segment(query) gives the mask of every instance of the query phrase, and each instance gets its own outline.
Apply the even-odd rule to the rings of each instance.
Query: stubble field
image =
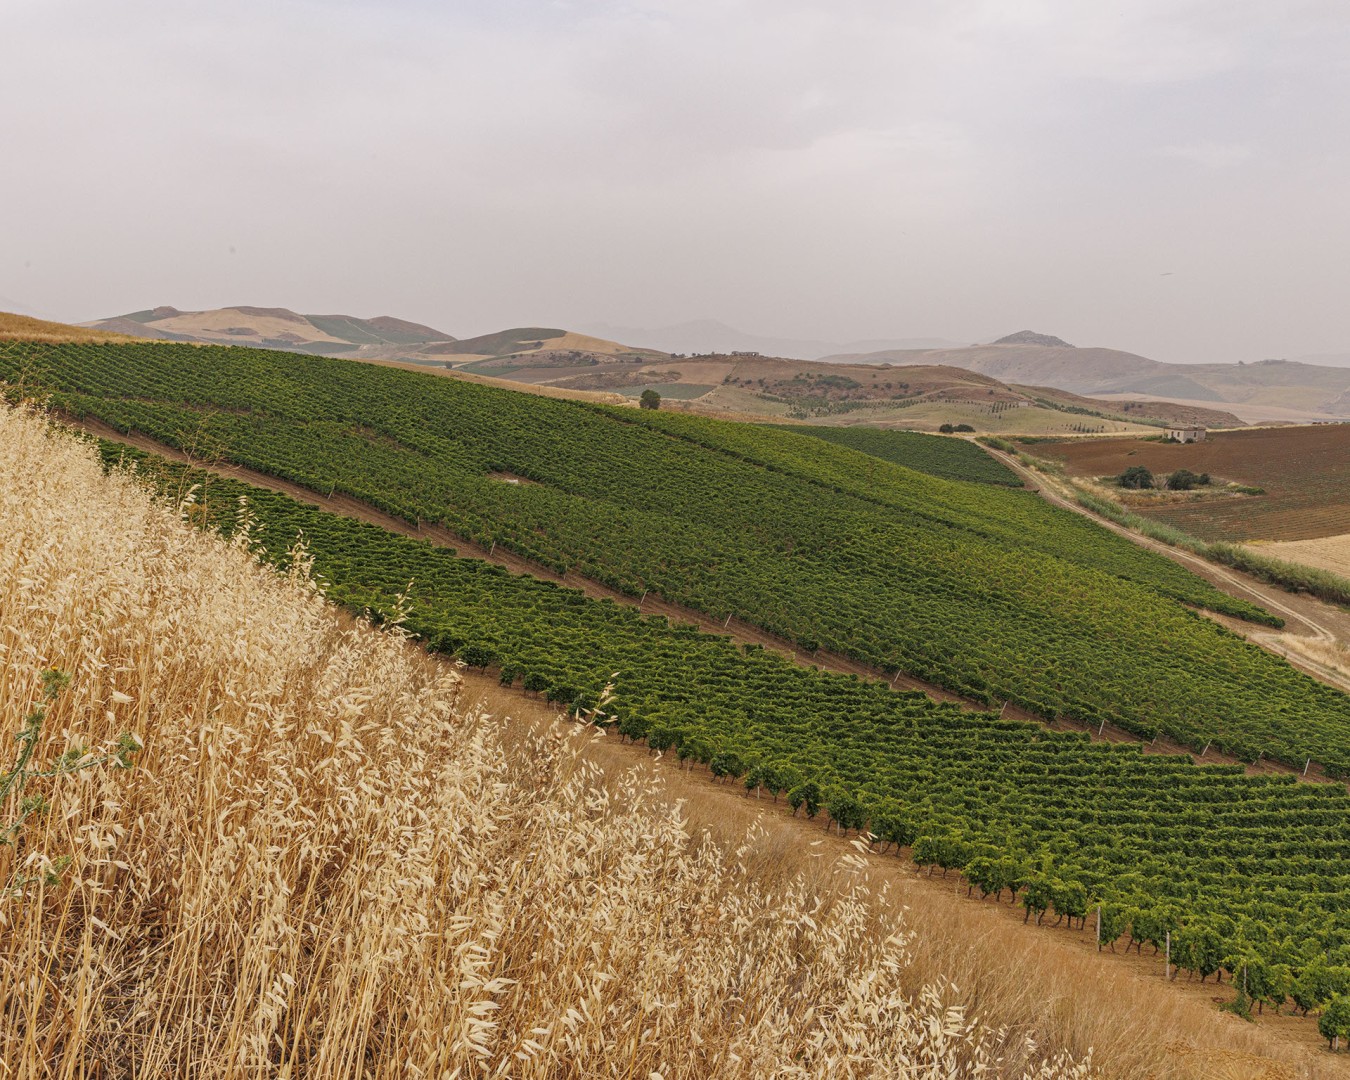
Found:
[[[1117,475],[1130,466],[1143,465],[1156,474],[1183,468],[1263,490],[1263,494],[1216,498],[1206,493],[1153,505],[1135,505],[1130,508],[1209,541],[1307,541],[1350,534],[1350,424],[1319,425],[1215,432],[1203,443],[1181,445],[1137,439],[1085,439],[1043,444],[1036,448],[1036,454],[1061,460],[1070,474],[1082,478]],[[1262,548],[1283,558],[1295,558],[1295,553]],[[1298,559],[1330,569],[1328,564]]]

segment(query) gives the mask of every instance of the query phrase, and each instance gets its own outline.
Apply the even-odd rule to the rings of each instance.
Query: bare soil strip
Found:
[[[919,690],[935,701],[955,703],[969,710],[984,710],[986,706],[904,673],[894,675],[826,649],[806,654],[794,645],[736,617],[724,621],[652,595],[637,599],[576,573],[561,574],[497,546],[485,548],[441,526],[423,522],[413,524],[345,494],[324,495],[302,485],[225,461],[204,461],[138,433],[125,434],[97,420],[64,418],[64,422],[88,433],[232,479],[277,492],[334,513],[454,550],[461,557],[481,559],[519,574],[576,588],[592,598],[609,600],[678,622],[689,623],[742,644],[758,644],[799,664],[885,683],[895,690]],[[1202,755],[1162,734],[1150,742],[1114,725],[1097,726],[1064,719],[1051,721],[1007,702],[1001,715],[1040,724],[1055,730],[1086,731],[1094,740],[1141,745],[1145,754],[1182,754],[1204,764],[1239,764],[1238,759],[1211,749]],[[1339,673],[1281,648],[1272,633],[1265,641],[1239,620],[1219,618],[1221,622],[1285,657],[1312,675],[1341,686]],[[1246,766],[1248,773],[1298,773],[1294,768],[1264,759]],[[1308,772],[1307,780],[1326,779],[1315,764]],[[1009,460],[1010,466],[1024,476],[1035,476],[1017,462]],[[1071,509],[1079,508],[1050,492],[1047,497]],[[1123,535],[1156,546],[1117,527]],[[1209,563],[1189,557],[1203,568],[1214,569]],[[1173,550],[1157,544],[1163,554],[1174,554]],[[1264,593],[1250,592],[1264,603]]]

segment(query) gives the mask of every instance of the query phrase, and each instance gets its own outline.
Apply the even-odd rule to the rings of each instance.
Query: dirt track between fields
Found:
[[[1291,593],[1181,549],[1175,548],[1092,513],[1054,486],[1052,481],[1023,464],[1014,456],[992,448],[986,450],[1024,479],[1030,488],[1055,505],[1079,514],[1141,546],[1179,563],[1231,596],[1252,602],[1280,615],[1286,620],[1285,633],[1327,642],[1350,642],[1350,612],[1307,595]],[[1306,673],[1350,694],[1350,680],[1333,669],[1318,663],[1281,644],[1278,633],[1242,621],[1206,613],[1230,629],[1282,658]]]

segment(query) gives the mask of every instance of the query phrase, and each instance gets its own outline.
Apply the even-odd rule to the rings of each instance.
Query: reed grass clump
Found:
[[[757,872],[750,851],[692,835],[679,807],[638,771],[607,775],[576,753],[576,729],[511,727],[459,709],[459,677],[389,629],[378,630],[335,611],[310,581],[301,547],[288,577],[258,565],[244,545],[193,531],[181,509],[154,503],[129,475],[103,475],[93,451],[22,408],[0,410],[0,731],[17,732],[40,700],[47,706],[33,758],[70,761],[69,751],[136,746],[130,769],[81,769],[44,777],[45,812],[28,816],[13,848],[0,849],[0,880],[60,860],[66,870],[0,900],[0,1057],[5,1075],[132,1077],[863,1077],[1087,1077],[1090,1069],[981,1022],[941,978],[916,987],[908,966],[913,942],[885,888],[870,880],[863,857],[843,860],[828,890],[801,873],[783,880]],[[60,695],[50,693],[52,669],[70,676]]]

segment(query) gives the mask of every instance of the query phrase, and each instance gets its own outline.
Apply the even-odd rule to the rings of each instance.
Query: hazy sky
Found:
[[[899,0],[572,0],[160,3],[135,0],[0,0],[0,307],[78,321],[165,303],[188,309],[241,303],[419,319],[461,336],[513,325],[658,324],[713,317],[759,333],[837,339],[924,335],[976,341],[1025,327],[1173,361],[1230,360],[1350,351],[1350,5],[1344,0],[909,2]]]

